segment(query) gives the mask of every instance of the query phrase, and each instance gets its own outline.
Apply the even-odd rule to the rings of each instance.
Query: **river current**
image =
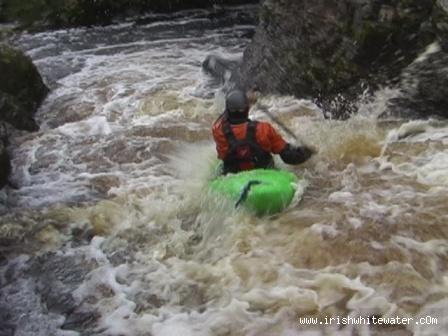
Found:
[[[201,62],[211,53],[231,60],[240,58],[253,32],[257,6],[228,7],[224,12],[188,11],[165,16],[154,16],[115,25],[19,35],[13,42],[33,59],[51,90],[36,117],[42,129],[36,133],[17,132],[12,137],[13,179],[20,189],[3,191],[0,236],[3,243],[0,273],[0,319],[5,335],[253,336],[336,335],[445,335],[448,325],[448,121],[379,119],[389,98],[400,93],[384,87],[371,99],[359,104],[359,112],[347,121],[333,120],[310,101],[284,96],[264,96],[259,101],[306,142],[320,149],[317,155],[299,167],[277,165],[304,177],[296,200],[284,213],[260,219],[209,196],[206,186],[215,166],[215,151],[209,128],[224,107],[218,84],[201,71]],[[408,323],[374,324],[379,318],[409,318]],[[265,121],[267,115],[254,107],[250,116]],[[365,318],[364,324],[348,323],[347,318]]]

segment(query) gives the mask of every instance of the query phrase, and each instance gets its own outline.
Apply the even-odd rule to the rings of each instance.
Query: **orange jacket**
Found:
[[[278,154],[284,150],[287,144],[285,141],[269,123],[265,122],[258,122],[256,130],[256,140],[257,142],[263,150],[269,153]],[[224,160],[227,154],[228,154],[229,146],[222,128],[223,118],[221,118],[213,124],[212,131],[214,139],[216,143],[216,147],[219,159]],[[232,124],[231,127],[232,131],[237,139],[241,140],[245,138],[247,129],[248,121],[240,124]]]

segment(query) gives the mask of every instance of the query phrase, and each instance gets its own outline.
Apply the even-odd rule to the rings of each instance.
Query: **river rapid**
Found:
[[[209,196],[205,186],[214,172],[215,151],[209,128],[224,106],[219,84],[201,71],[201,62],[211,53],[230,59],[240,58],[253,33],[257,6],[228,7],[225,12],[187,11],[165,16],[153,16],[108,27],[85,28],[21,35],[14,42],[31,57],[52,90],[36,116],[42,130],[36,133],[15,132],[11,144],[14,169],[12,179],[20,189],[3,191],[1,213],[0,322],[2,335],[247,336],[344,335],[445,335],[448,325],[448,121],[377,119],[396,92],[384,87],[374,98],[359,104],[359,113],[346,121],[333,120],[311,102],[290,97],[272,96],[260,97],[262,103],[306,142],[320,150],[309,162],[297,167],[278,165],[304,177],[296,200],[284,213],[260,219]],[[395,317],[410,318],[409,323],[375,324],[374,319]],[[250,114],[262,121],[267,116],[255,108]],[[354,324],[346,319],[361,317],[368,323]]]

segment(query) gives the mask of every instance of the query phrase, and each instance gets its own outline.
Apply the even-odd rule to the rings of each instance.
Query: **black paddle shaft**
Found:
[[[274,122],[286,133],[290,136],[296,141],[300,143],[302,143],[298,137],[281,121],[269,111],[269,110],[266,106],[259,104],[257,104],[259,110],[260,110],[264,113]]]

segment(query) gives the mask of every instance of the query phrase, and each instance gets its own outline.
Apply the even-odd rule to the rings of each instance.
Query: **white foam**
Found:
[[[362,225],[362,221],[358,218],[354,218],[352,217],[348,219],[349,224],[354,228],[357,229],[361,227]]]
[[[439,51],[440,51],[441,48],[438,42],[433,42],[435,43],[431,43],[426,49],[425,52],[418,56],[418,58],[413,62],[418,63],[422,62],[427,59],[428,56]]]
[[[329,224],[315,223],[317,224],[313,224],[310,228],[311,231],[316,233],[320,235],[324,234],[330,236],[330,237],[334,237],[338,235],[340,233],[336,228],[334,224]]]
[[[352,205],[356,202],[354,200],[354,196],[351,192],[347,191],[338,191],[330,194],[328,198],[329,201],[340,203],[344,203],[348,205]]]
[[[80,122],[74,123],[69,123],[62,126],[56,129],[61,133],[67,136],[72,137],[76,137],[80,135],[84,136],[107,135],[111,133],[111,128],[105,117],[97,116]]]

